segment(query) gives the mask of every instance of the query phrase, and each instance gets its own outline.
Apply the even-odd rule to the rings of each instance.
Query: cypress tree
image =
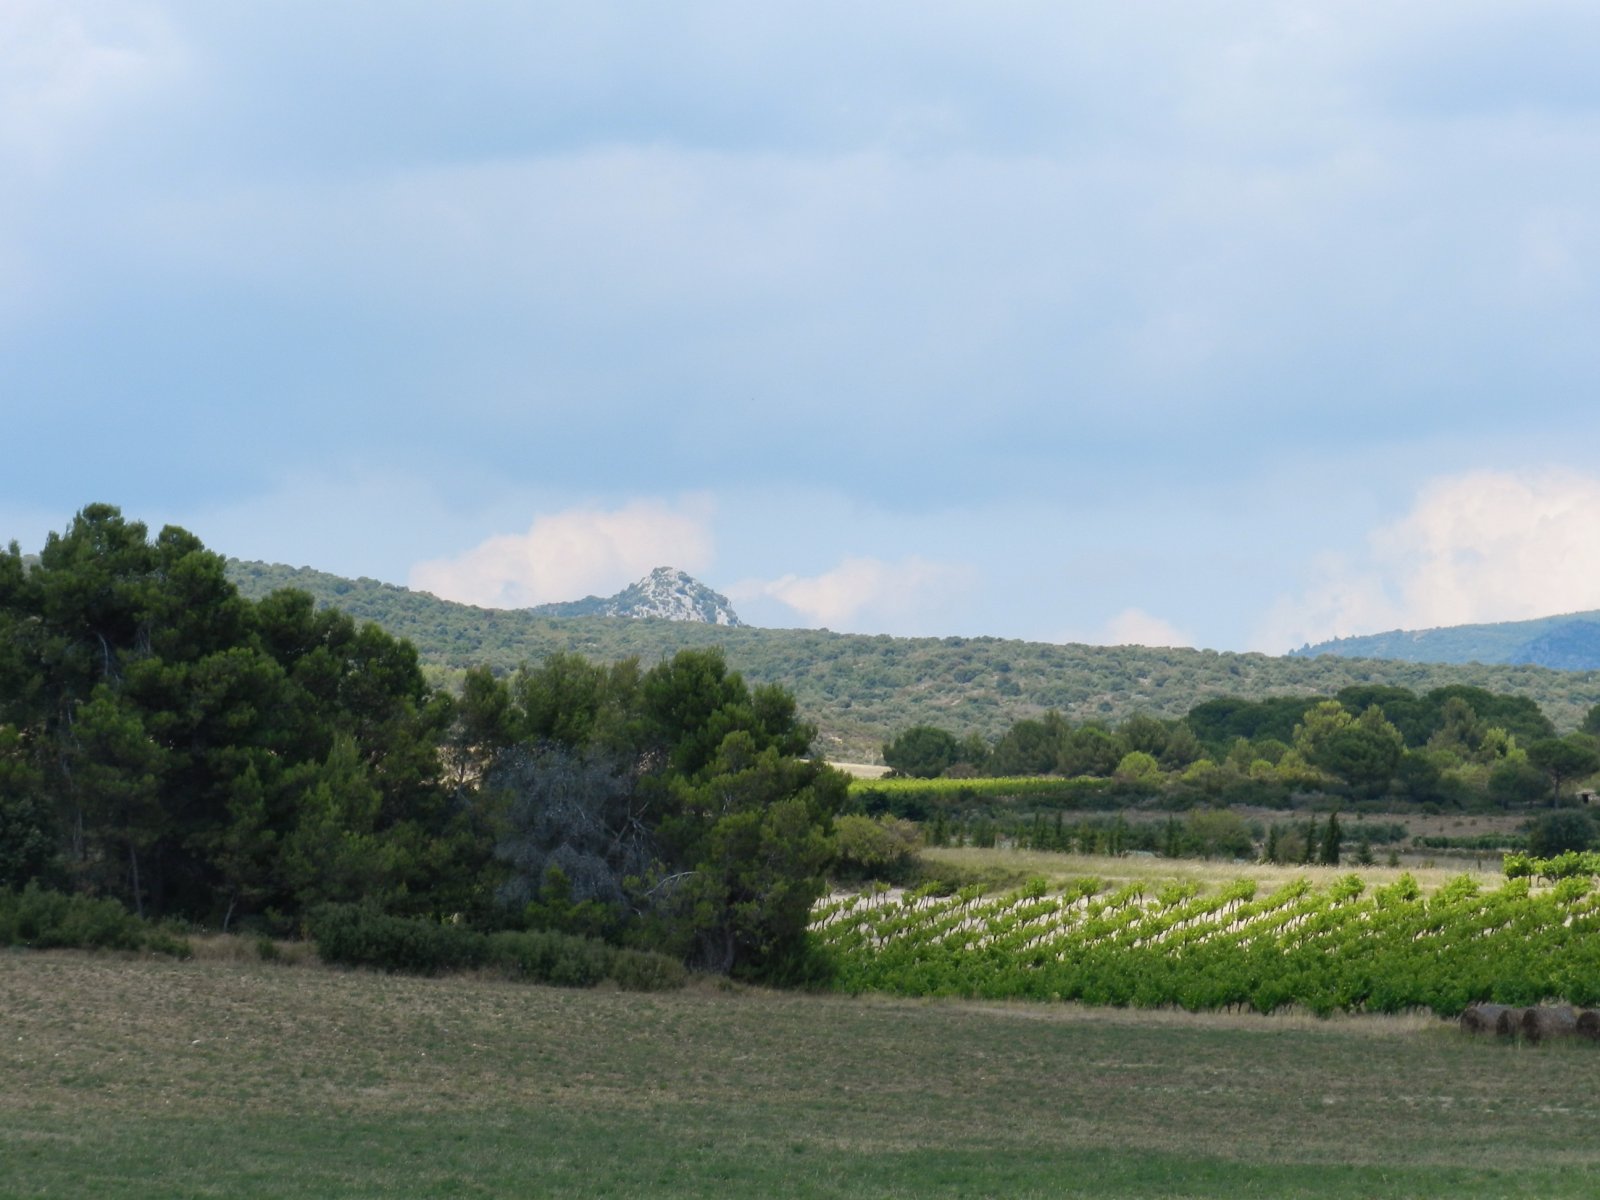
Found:
[[[1321,847],[1321,862],[1325,865],[1339,865],[1342,842],[1342,832],[1335,812],[1331,813],[1324,831]]]

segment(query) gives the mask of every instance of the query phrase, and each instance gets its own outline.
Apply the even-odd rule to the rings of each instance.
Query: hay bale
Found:
[[[1581,1037],[1591,1040],[1600,1040],[1600,1012],[1588,1009],[1579,1011],[1576,1022],[1576,1033]]]
[[[1507,1006],[1496,1016],[1495,1031],[1499,1036],[1509,1038],[1515,1036],[1521,1029],[1523,1018],[1529,1010],[1521,1007]]]
[[[1480,1003],[1468,1006],[1460,1015],[1460,1027],[1462,1031],[1471,1034],[1496,1033],[1498,1019],[1502,1013],[1506,1011],[1507,1005]]]
[[[1570,1037],[1576,1035],[1577,1017],[1574,1008],[1562,1006],[1537,1006],[1527,1010],[1522,1019],[1521,1030],[1525,1040],[1536,1043],[1555,1038]]]

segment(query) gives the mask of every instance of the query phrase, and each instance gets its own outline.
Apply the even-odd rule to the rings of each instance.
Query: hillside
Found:
[[[528,611],[478,609],[369,579],[350,580],[314,570],[231,560],[228,571],[245,595],[257,598],[278,587],[292,587],[415,643],[425,663],[448,676],[482,662],[504,671],[562,650],[610,661],[636,655],[648,665],[686,647],[722,646],[730,664],[753,683],[777,682],[794,692],[803,714],[820,730],[819,748],[832,757],[876,762],[883,741],[912,724],[931,722],[955,731],[997,736],[1020,717],[1055,708],[1076,722],[1096,718],[1116,721],[1137,712],[1178,717],[1202,700],[1221,695],[1330,694],[1353,683],[1384,683],[1423,691],[1450,683],[1466,683],[1534,698],[1561,729],[1572,729],[1600,698],[1600,672],[1562,672],[1526,665],[1447,665],[1328,656],[1315,659],[1181,649],[1044,644],[987,637],[909,638],[727,626],[653,619],[542,616]]]
[[[1421,630],[1397,630],[1379,634],[1341,638],[1291,651],[1291,657],[1312,658],[1325,655],[1432,663],[1530,664],[1561,670],[1600,670],[1600,610],[1521,621],[1455,626]]]

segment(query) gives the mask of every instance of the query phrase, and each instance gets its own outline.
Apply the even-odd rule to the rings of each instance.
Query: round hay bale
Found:
[[[1497,1015],[1495,1025],[1495,1032],[1500,1036],[1509,1038],[1514,1036],[1521,1030],[1523,1018],[1529,1010],[1521,1007],[1507,1006]]]
[[[1600,1040],[1600,1013],[1593,1010],[1583,1010],[1578,1013],[1576,1024],[1576,1031],[1579,1036],[1591,1040]]]
[[[1527,1010],[1522,1019],[1522,1034],[1528,1042],[1537,1043],[1554,1038],[1569,1037],[1576,1035],[1577,1016],[1571,1007],[1537,1006]]]
[[[1471,1005],[1464,1010],[1460,1017],[1460,1027],[1464,1032],[1472,1034],[1496,1033],[1499,1016],[1506,1010],[1507,1006],[1498,1004],[1480,1003]]]

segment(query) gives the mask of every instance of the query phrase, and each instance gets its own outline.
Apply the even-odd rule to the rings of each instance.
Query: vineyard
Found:
[[[1525,876],[1489,890],[1462,876],[1426,897],[1410,875],[1371,890],[1353,874],[1320,889],[1301,879],[1263,895],[1250,879],[1208,891],[1193,883],[1110,886],[1087,878],[1053,893],[1039,880],[1005,896],[985,895],[975,886],[945,896],[875,887],[861,894],[832,897],[817,907],[811,929],[834,965],[836,985],[844,990],[999,999],[1064,1000],[1123,1006],[1180,1006],[1191,1011],[1245,1006],[1263,1012],[1299,1005],[1321,1015],[1339,1011],[1392,1013],[1420,1007],[1451,1017],[1475,1001],[1524,1005],[1554,998],[1585,1006],[1600,1003],[1600,892],[1593,877],[1567,878],[1541,891]]]

